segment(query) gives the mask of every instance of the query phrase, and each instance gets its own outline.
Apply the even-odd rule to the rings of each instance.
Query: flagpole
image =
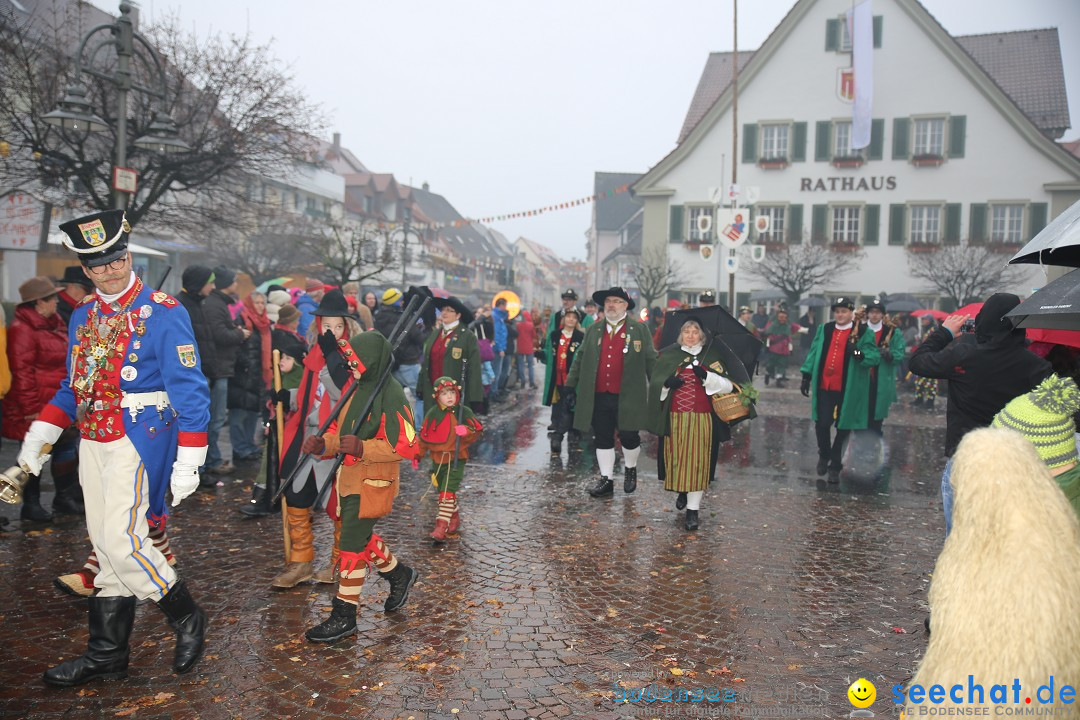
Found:
[[[738,96],[738,52],[737,29],[737,0],[733,0],[733,61],[732,84],[733,93],[732,98],[733,146],[732,181],[732,186],[737,185],[738,149],[738,108],[737,104]],[[735,272],[733,268],[729,272],[729,288],[728,292],[729,308],[732,315],[736,317],[735,280]],[[732,247],[729,251],[729,257],[734,258],[736,254],[736,249]],[[731,197],[732,207],[737,205],[737,198]]]

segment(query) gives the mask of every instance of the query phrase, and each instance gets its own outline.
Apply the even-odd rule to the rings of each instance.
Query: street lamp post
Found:
[[[184,152],[191,149],[179,136],[176,124],[166,110],[166,85],[164,68],[157,54],[146,39],[135,31],[130,14],[133,6],[126,0],[120,3],[120,17],[113,23],[100,25],[90,30],[82,39],[75,61],[75,81],[67,88],[59,108],[41,117],[44,121],[61,129],[88,132],[102,132],[109,128],[108,123],[95,114],[86,96],[88,91],[80,82],[83,73],[111,83],[117,90],[117,130],[115,150],[116,167],[125,168],[127,163],[128,93],[133,90],[152,96],[158,100],[158,107],[146,132],[134,141],[135,146],[164,153]],[[148,56],[157,70],[158,88],[148,88],[134,82],[132,75],[132,61],[136,54],[136,43],[140,46],[138,56],[144,59]],[[116,67],[108,71],[96,69],[93,64],[103,49],[112,47],[117,57]],[[113,200],[115,209],[124,209],[127,203],[123,193],[113,186]],[[88,55],[85,50],[94,38],[99,38]]]

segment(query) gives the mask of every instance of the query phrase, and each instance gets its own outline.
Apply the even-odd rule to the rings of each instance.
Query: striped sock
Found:
[[[100,571],[100,565],[95,551],[91,551],[90,555],[89,555],[82,571],[86,577],[90,579],[92,584],[93,579]]]
[[[371,562],[380,573],[386,573],[391,571],[396,567],[398,563],[397,559],[385,544],[381,537],[373,533],[366,549]]]
[[[176,560],[171,550],[170,542],[165,529],[165,525],[163,523],[159,528],[150,524],[148,535],[154,546],[165,558],[170,566],[176,565]]]
[[[350,570],[342,570],[339,578],[337,598],[354,605],[358,605],[360,593],[368,571],[367,563],[361,562]],[[346,553],[342,553],[343,566],[345,558]],[[352,555],[360,555],[353,553],[348,553]]]
[[[457,508],[456,497],[455,493],[447,492],[442,492],[439,497],[437,521],[443,521],[449,524],[451,517]]]

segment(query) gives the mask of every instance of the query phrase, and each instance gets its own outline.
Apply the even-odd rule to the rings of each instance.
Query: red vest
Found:
[[[680,413],[690,412],[703,413],[709,413],[712,409],[711,401],[706,393],[702,384],[694,374],[691,365],[685,365],[678,373],[679,377],[684,381],[683,385],[673,391],[671,412]]]
[[[834,327],[829,347],[825,349],[825,356],[823,360],[823,365],[820,389],[830,391],[843,391],[843,373],[846,345],[853,328],[839,330]]]
[[[443,362],[445,355],[448,342],[452,337],[453,333],[440,332],[440,334],[433,343],[431,349],[430,354],[429,377],[432,383],[438,378],[443,376]]]
[[[596,388],[596,392],[600,392],[618,394],[621,390],[623,366],[623,358],[626,347],[626,328],[625,320],[616,333],[610,333],[606,326],[602,334],[600,359],[598,369]]]
[[[565,386],[568,372],[568,350],[573,337],[567,337],[560,332],[558,346],[556,350],[556,373],[555,384],[558,386]]]

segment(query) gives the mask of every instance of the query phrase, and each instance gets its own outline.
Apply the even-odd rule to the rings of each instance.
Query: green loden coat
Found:
[[[619,403],[617,425],[620,431],[630,432],[648,429],[648,379],[652,374],[657,356],[650,334],[646,325],[627,314],[624,328],[628,351],[624,356],[622,382]],[[574,428],[580,431],[587,432],[591,430],[596,382],[599,362],[602,333],[606,331],[607,322],[598,320],[587,329],[568,374],[567,386],[577,389],[577,398],[574,423]]]
[[[891,405],[897,401],[897,377],[903,360],[905,356],[905,344],[902,332],[895,328],[884,328],[879,346],[880,362],[878,366],[874,416],[874,420],[884,420],[888,415]]]
[[[481,363],[477,338],[464,324],[459,322],[453,331],[443,362],[443,374],[461,383],[462,360],[467,358],[468,364],[463,389],[464,401],[469,404],[483,402],[483,389],[481,377]],[[435,401],[433,387],[434,378],[430,378],[430,355],[432,346],[442,331],[437,328],[425,339],[417,391],[427,407],[432,407]],[[454,350],[459,350],[456,358]]]
[[[866,331],[865,326],[858,326],[862,333],[854,346],[849,342],[845,351],[844,391],[837,427],[844,430],[859,430],[868,428],[869,402],[869,368],[879,365],[881,356],[874,339],[874,334]],[[831,340],[835,322],[829,322],[818,327],[807,357],[800,370],[811,375],[811,417],[816,423],[818,419],[817,396],[822,370],[822,355]],[[862,351],[863,357],[857,361],[851,354],[855,346]]]

